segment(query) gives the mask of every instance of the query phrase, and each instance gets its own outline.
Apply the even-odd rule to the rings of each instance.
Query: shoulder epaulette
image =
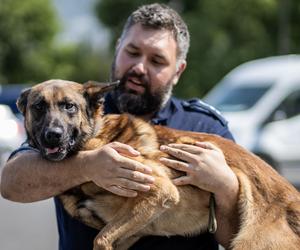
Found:
[[[214,117],[218,119],[222,124],[222,125],[226,126],[228,122],[218,110],[212,106],[196,98],[191,99],[182,101],[182,105],[185,109],[189,109],[194,111],[204,113]]]

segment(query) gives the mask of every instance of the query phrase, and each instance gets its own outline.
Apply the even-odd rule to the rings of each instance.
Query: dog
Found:
[[[105,249],[126,249],[142,236],[149,235],[195,235],[206,231],[211,213],[210,193],[190,185],[182,186],[176,186],[171,182],[172,178],[177,177],[179,172],[164,166],[158,159],[167,155],[159,150],[160,145],[165,145],[171,143],[181,143],[194,144],[198,141],[209,142],[218,147],[224,154],[227,163],[237,176],[239,182],[238,209],[240,221],[239,229],[231,243],[230,249],[238,250],[261,249],[300,249],[300,197],[299,192],[265,162],[233,142],[216,135],[176,130],[161,126],[154,126],[140,119],[128,114],[119,114],[103,115],[103,96],[117,85],[113,83],[96,83],[90,82],[83,84],[61,80],[49,80],[24,91],[20,96],[17,102],[17,106],[24,116],[24,123],[30,144],[38,149],[43,157],[52,161],[59,161],[81,150],[92,150],[114,141],[128,144],[140,152],[140,156],[133,158],[152,168],[155,181],[149,192],[140,192],[136,198],[128,198],[115,195],[89,182],[73,188],[59,195],[65,209],[71,216],[100,231],[94,242],[94,250]]]

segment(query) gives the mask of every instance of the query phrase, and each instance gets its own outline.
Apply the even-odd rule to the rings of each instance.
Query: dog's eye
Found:
[[[43,110],[44,106],[43,103],[37,103],[33,105],[33,108],[39,111],[42,110]]]
[[[72,103],[64,103],[64,109],[65,109],[69,112],[75,112],[76,110],[76,106]]]

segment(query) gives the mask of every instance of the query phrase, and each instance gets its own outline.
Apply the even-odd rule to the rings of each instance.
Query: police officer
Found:
[[[105,113],[120,113],[127,112],[133,114],[153,123],[178,129],[211,133],[232,139],[226,122],[217,111],[196,99],[184,101],[171,96],[173,87],[178,81],[186,66],[186,56],[189,46],[189,35],[186,25],[178,14],[168,6],[157,4],[142,6],[131,14],[126,23],[117,45],[114,61],[112,67],[112,80],[120,80],[120,87],[106,96],[105,107]],[[53,197],[70,188],[88,181],[92,181],[107,190],[121,196],[134,197],[140,192],[147,192],[155,180],[151,175],[151,168],[133,160],[140,153],[127,145],[114,142],[92,151],[82,152],[62,162],[51,163],[41,158],[38,152],[26,145],[17,150],[3,169],[1,187],[2,196],[12,200],[22,202],[30,202]],[[168,238],[164,237],[150,236],[142,238],[130,249],[218,249],[217,241],[227,248],[233,235],[237,231],[238,219],[236,211],[236,203],[238,191],[238,183],[237,178],[226,163],[222,152],[209,143],[200,142],[196,145],[165,145],[160,149],[171,155],[176,156],[177,160],[162,159],[163,164],[187,173],[173,181],[177,185],[193,185],[210,192],[214,193],[216,202],[216,216],[218,223],[218,229],[214,235],[207,233],[190,237],[173,236]],[[68,216],[61,203],[55,198],[59,236],[59,250],[89,250],[93,248],[93,240],[98,232],[91,228]]]

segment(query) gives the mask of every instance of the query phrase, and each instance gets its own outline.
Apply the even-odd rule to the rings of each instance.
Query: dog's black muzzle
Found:
[[[59,146],[63,137],[63,129],[59,127],[52,127],[54,128],[49,128],[45,129],[44,133],[43,134],[45,145],[47,145],[49,147],[55,147]]]
[[[52,127],[46,127],[42,132],[40,138],[41,138],[39,142],[39,148],[41,152],[44,157],[45,158],[52,161],[58,161],[63,159],[66,157],[70,143],[68,140],[68,137],[66,137],[65,132],[63,128],[59,126],[54,126]]]

